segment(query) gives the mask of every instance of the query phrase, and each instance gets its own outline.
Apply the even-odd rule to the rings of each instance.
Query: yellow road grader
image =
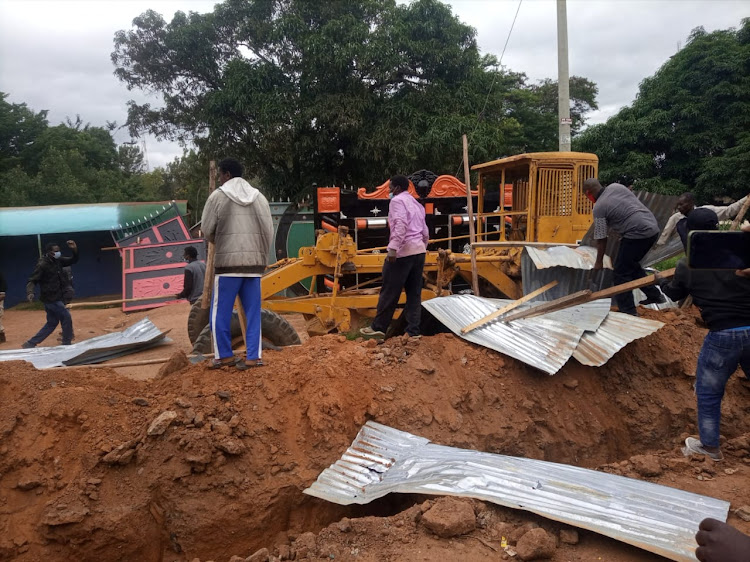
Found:
[[[425,262],[423,300],[449,294],[454,280],[470,281],[472,276],[471,252],[475,253],[476,272],[483,293],[515,299],[522,296],[521,256],[525,246],[577,245],[592,223],[592,205],[581,189],[586,178],[597,177],[598,159],[594,154],[570,152],[550,152],[522,154],[472,166],[478,175],[477,190],[471,194],[476,200],[475,212],[470,218],[467,212],[448,218],[453,224],[464,224],[472,219],[476,227],[476,242],[466,247],[467,253],[451,251],[451,244],[458,238],[468,239],[467,235],[430,240]],[[323,223],[324,228],[316,231],[316,245],[301,248],[298,257],[282,260],[269,267],[261,282],[264,313],[263,330],[272,345],[289,345],[299,341],[295,332],[280,315],[291,313],[304,314],[310,334],[346,332],[356,326],[356,317],[373,317],[377,306],[379,277],[385,258],[384,248],[357,248],[358,233],[344,226],[332,227]],[[200,339],[197,351],[209,351],[205,343],[207,315],[194,310],[189,325],[191,340]],[[310,290],[305,296],[284,297],[285,290],[308,279]],[[346,287],[341,279],[362,279],[368,280]],[[486,208],[488,201],[510,202],[493,209]],[[432,211],[430,193],[424,199],[428,214]],[[378,189],[384,198],[387,193],[387,182]],[[355,221],[355,229],[368,227],[365,222]],[[419,197],[415,189],[409,188],[413,195]],[[321,279],[333,280],[325,285]]]

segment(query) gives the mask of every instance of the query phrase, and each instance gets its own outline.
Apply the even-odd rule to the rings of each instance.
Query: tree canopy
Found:
[[[7,102],[8,94],[0,92],[0,200],[6,206],[16,206],[142,200],[152,200],[159,197],[163,182],[161,171],[146,173],[143,167],[143,154],[137,146],[127,145],[117,146],[111,134],[116,125],[110,124],[106,127],[96,127],[83,123],[80,117],[55,126],[49,126],[46,111],[35,112],[22,103],[16,104]]]
[[[392,0],[358,0],[326,2],[307,0],[226,0],[207,14],[177,12],[169,23],[153,10],[136,17],[131,30],[117,32],[112,56],[116,76],[130,88],[161,93],[163,104],[159,107],[129,101],[128,123],[132,136],[148,132],[160,137],[195,143],[201,153],[218,158],[231,154],[241,159],[270,196],[298,197],[313,185],[376,185],[392,174],[427,168],[440,173],[456,173],[461,161],[461,133],[470,134],[471,160],[476,162],[530,150],[555,150],[557,146],[556,83],[550,80],[531,85],[525,75],[500,69],[496,58],[479,54],[475,31],[453,15],[450,8],[436,0],[420,0],[404,6]],[[596,108],[596,85],[577,76],[571,80],[572,113],[576,132],[584,123],[586,111]]]
[[[719,197],[740,198],[748,193],[750,184],[750,18],[743,20],[739,28],[706,33],[702,27],[693,30],[685,47],[673,56],[651,77],[645,79],[633,104],[623,109],[605,123],[591,127],[574,141],[574,146],[579,150],[597,153],[600,158],[600,177],[605,181],[637,181],[637,185],[651,191],[675,194],[692,190],[703,203]]]

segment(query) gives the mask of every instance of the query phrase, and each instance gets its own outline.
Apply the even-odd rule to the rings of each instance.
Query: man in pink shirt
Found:
[[[376,316],[371,326],[359,330],[363,335],[371,337],[384,337],[397,306],[402,289],[406,292],[406,302],[404,313],[406,320],[406,333],[413,337],[420,337],[421,295],[426,248],[429,236],[425,220],[425,209],[408,191],[409,179],[402,175],[397,175],[390,179],[390,195],[391,199],[388,218],[390,233],[387,258],[383,267],[383,281],[379,297]]]

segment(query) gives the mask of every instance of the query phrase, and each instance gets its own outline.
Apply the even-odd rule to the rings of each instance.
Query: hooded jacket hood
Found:
[[[259,191],[242,178],[236,177],[227,181],[217,189],[222,191],[229,199],[238,204],[244,206],[249,206],[254,202],[260,193]]]

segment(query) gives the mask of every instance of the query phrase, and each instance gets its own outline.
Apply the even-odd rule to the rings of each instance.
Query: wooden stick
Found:
[[[210,304],[214,278],[214,266],[215,248],[214,243],[207,240],[207,248],[206,267],[203,291],[201,301],[201,309],[208,309]],[[209,161],[209,197],[215,189],[216,173],[215,160]]]
[[[750,195],[748,195],[745,202],[731,224],[730,230],[737,230],[740,226],[745,215],[750,207]]]
[[[472,245],[473,247],[480,248],[505,247],[519,246],[528,247],[544,248],[562,246],[572,248],[578,248],[579,244],[559,243],[531,242],[518,241],[488,241],[484,242],[478,242]]]
[[[476,296],[480,296],[476,259],[476,252],[474,248],[476,241],[475,225],[474,225],[472,196],[470,182],[470,174],[468,156],[468,146],[467,135],[462,135],[464,170],[467,200],[467,211],[469,223],[469,232],[471,248],[471,265],[472,285],[473,291]]]
[[[471,324],[463,328],[460,333],[464,334],[470,332],[482,326],[525,303],[542,294],[557,285],[559,281],[555,280],[546,285],[526,295]]]
[[[639,279],[618,285],[593,293],[589,290],[576,293],[543,304],[508,316],[503,320],[506,322],[547,313],[605,298],[611,298],[616,295],[655,284],[657,280],[655,275],[651,275]],[[664,279],[674,276],[675,268],[658,273],[659,277]]]
[[[591,290],[583,290],[539,305],[522,311],[517,312],[508,316],[503,319],[504,322],[509,322],[520,319],[527,318],[544,314],[569,307],[578,305],[589,301],[592,294]]]
[[[158,295],[160,296],[143,297],[139,298],[117,299],[118,300],[102,301],[80,302],[67,304],[66,308],[70,309],[112,305],[116,305],[125,303],[146,301],[159,299],[172,298],[172,300],[184,300],[174,298],[174,295]]]

